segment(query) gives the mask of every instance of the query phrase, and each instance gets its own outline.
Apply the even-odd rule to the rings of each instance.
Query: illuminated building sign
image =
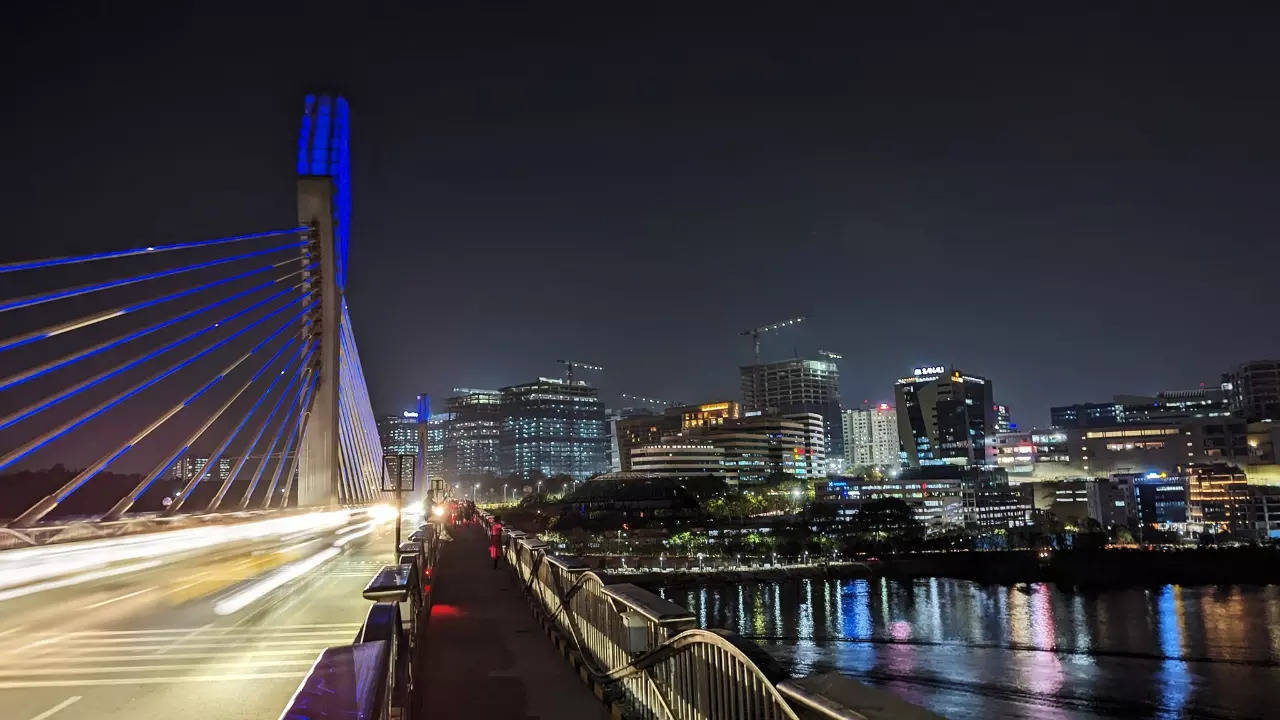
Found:
[[[420,417],[417,412],[405,410],[406,411],[402,411],[402,417],[408,419]]]
[[[937,375],[945,372],[945,366],[926,366],[913,369],[913,373],[916,377],[927,375]]]

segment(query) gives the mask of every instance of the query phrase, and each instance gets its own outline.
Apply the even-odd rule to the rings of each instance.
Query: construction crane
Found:
[[[634,395],[627,393],[619,393],[619,396],[624,399],[640,401],[651,405],[664,406],[668,406],[672,404],[671,402],[663,400]]]
[[[769,325],[743,330],[740,335],[751,337],[753,344],[755,362],[759,363],[760,357],[760,336],[764,334],[785,328],[802,322],[806,319],[804,316],[796,316],[780,322]]]
[[[605,370],[602,366],[570,360],[561,360],[555,361],[565,367],[566,379],[571,382],[574,378],[574,374],[575,368],[579,368],[587,370],[601,371]]]

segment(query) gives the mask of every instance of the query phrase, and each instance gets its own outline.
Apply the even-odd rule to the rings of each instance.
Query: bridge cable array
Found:
[[[7,409],[0,419],[0,473],[12,473],[66,459],[81,469],[42,476],[38,497],[9,524],[30,526],[52,515],[90,515],[113,521],[133,512],[213,511],[281,507],[289,503],[302,440],[320,375],[318,322],[321,304],[316,249],[308,226],[300,227],[108,252],[0,264],[0,273],[56,274],[85,274],[87,263],[128,264],[134,272],[0,300],[0,314],[20,329],[0,342],[0,405]],[[343,433],[343,502],[374,500],[381,453],[345,307],[343,307],[340,360]],[[166,268],[143,267],[167,253],[193,258]],[[96,482],[111,468],[113,478]],[[85,310],[97,297],[99,307]]]

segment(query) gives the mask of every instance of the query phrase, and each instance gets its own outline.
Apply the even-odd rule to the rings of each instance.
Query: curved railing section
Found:
[[[515,530],[504,533],[504,555],[534,604],[570,642],[596,680],[613,688],[628,707],[628,716],[661,720],[799,720],[797,715],[776,686],[787,676],[761,648],[728,630],[697,629],[695,616],[687,610],[631,583],[608,583],[582,563],[550,554],[544,542]]]

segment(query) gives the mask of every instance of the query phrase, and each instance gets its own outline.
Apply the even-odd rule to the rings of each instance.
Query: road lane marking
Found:
[[[267,660],[272,659],[267,656],[284,656],[299,655],[313,657],[328,647],[323,645],[312,648],[302,648],[287,650],[258,651],[247,653],[234,652],[208,653],[172,653],[164,655],[164,659],[198,659],[213,660],[221,658],[233,659],[238,658],[255,658],[260,656]],[[49,655],[30,660],[24,660],[24,667],[51,665],[57,666],[90,663],[99,664],[112,662],[157,659],[153,653],[140,654],[113,655],[85,657],[79,654],[70,656],[57,656]]]
[[[83,609],[94,609],[100,607],[156,590],[158,586],[152,586],[143,589],[107,600],[101,601],[87,606]]]
[[[196,641],[224,641],[241,640],[246,642],[275,640],[338,637],[349,637],[354,632],[358,630],[360,626],[354,626],[349,629],[340,629],[328,631],[303,631],[288,633],[267,634],[257,633],[228,634],[224,633],[214,634],[197,630],[181,635],[139,637],[135,636],[131,637],[110,636],[102,637],[78,636],[70,635],[45,637],[34,642],[43,644],[57,640],[63,640],[64,644],[80,646],[90,645],[131,644],[157,644],[189,639]]]
[[[169,628],[144,629],[132,630],[117,630],[75,631],[68,633],[48,632],[30,633],[31,636],[50,636],[59,637],[97,635],[123,635],[173,633],[183,633],[202,628],[182,627]],[[344,623],[325,623],[282,625],[273,625],[267,630],[285,630],[315,628],[355,628],[363,626],[361,622],[348,622]],[[211,632],[220,631],[229,631],[237,628],[230,626],[212,628]]]
[[[165,647],[154,650],[154,654],[165,654],[174,647],[191,639],[191,638],[213,626],[213,623],[207,623],[207,624],[188,633],[176,639],[170,644]]]
[[[70,696],[62,702],[47,710],[29,719],[31,720],[46,720],[62,710],[82,699],[82,696]]]
[[[127,672],[146,672],[166,670],[184,670],[206,668],[221,668],[250,669],[251,666],[269,664],[275,666],[292,666],[309,667],[315,663],[315,659],[286,660],[273,658],[264,658],[256,662],[194,663],[176,663],[152,665],[136,665],[86,668],[71,668],[59,667],[38,669],[0,670],[0,677],[24,677],[44,675],[75,674],[103,674]]]
[[[151,677],[69,679],[71,680],[51,680],[0,682],[0,689],[14,689],[122,685],[145,684],[161,684],[207,682],[245,681],[283,679],[290,679],[296,681],[306,674],[304,670],[285,673],[249,673],[194,676]]]

